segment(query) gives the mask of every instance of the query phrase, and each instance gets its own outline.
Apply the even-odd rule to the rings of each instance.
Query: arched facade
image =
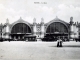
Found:
[[[30,35],[33,35],[33,29],[31,24],[25,21],[20,18],[19,20],[15,22],[10,25],[10,37],[11,39],[15,39],[20,40],[18,39],[23,39],[28,36],[30,37]]]
[[[47,26],[46,33],[53,33],[57,32],[62,33],[68,33],[68,29],[63,23],[59,22],[55,22],[51,23],[51,24]]]
[[[54,39],[55,38],[60,38],[64,39],[67,38],[68,40],[69,36],[69,24],[63,21],[58,18],[55,18],[55,19],[51,21],[44,25],[46,25],[45,33],[45,37],[48,37],[46,38],[50,40],[50,38],[52,42]]]
[[[10,34],[12,30],[12,28],[16,25],[24,25],[30,28],[32,34],[33,30],[32,29],[32,25],[29,23],[25,21],[21,18],[19,20],[11,24],[10,29]]]
[[[78,38],[78,29],[79,31],[78,27],[76,27],[78,24],[79,23],[75,24],[77,23],[73,24],[72,25],[73,21],[71,24],[72,19],[70,22],[71,23],[68,23],[62,20],[57,17],[56,18],[47,23],[44,23],[42,18],[41,23],[36,23],[36,20],[35,22],[36,19],[33,21],[33,24],[31,24],[25,21],[21,18],[15,22],[11,24],[10,25],[8,20],[8,23],[7,21],[5,25],[4,23],[4,26],[3,31],[4,31],[2,35],[3,35],[3,38],[20,39],[24,39],[24,37],[28,38],[28,40],[34,40],[34,38],[39,39],[47,38],[43,40],[47,40],[48,39],[50,41],[54,40],[55,37],[62,38],[62,39],[65,38],[69,39],[70,38],[74,38],[74,37]],[[75,29],[77,30],[74,30]]]
[[[27,24],[23,23],[18,23],[14,25],[11,30],[11,34],[21,33],[26,34],[24,33],[28,34],[26,33],[32,33],[30,28]]]
[[[59,27],[57,28],[62,27],[64,28],[68,31],[66,32],[69,32],[69,23],[63,21],[56,17],[56,18],[44,25],[46,25],[45,34],[47,30],[51,25],[53,30],[54,26],[55,28]],[[61,29],[62,28],[60,28],[60,29]],[[55,30],[55,29],[54,28],[54,30]]]

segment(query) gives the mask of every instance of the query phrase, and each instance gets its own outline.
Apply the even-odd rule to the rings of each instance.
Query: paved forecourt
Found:
[[[69,42],[63,42],[63,47],[56,47],[57,43],[58,42],[32,42],[18,41],[13,41],[11,42],[0,42],[0,60],[80,60],[80,42],[73,42],[75,41]]]

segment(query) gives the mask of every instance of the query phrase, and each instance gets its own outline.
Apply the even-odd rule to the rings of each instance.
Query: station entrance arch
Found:
[[[21,39],[21,40],[25,38],[24,36],[27,35],[25,36],[33,34],[32,33],[31,29],[27,24],[23,23],[18,23],[14,25],[11,30],[11,34],[10,34],[12,39],[18,40]]]
[[[53,22],[51,23],[47,26],[46,33],[45,37],[47,37],[47,40],[52,41],[56,41],[58,37],[59,38],[60,38],[64,40],[67,40],[69,35],[68,30],[68,28],[64,23],[60,22]]]

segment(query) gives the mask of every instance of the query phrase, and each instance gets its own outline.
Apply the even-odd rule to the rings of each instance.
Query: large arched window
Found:
[[[30,28],[27,24],[23,23],[19,23],[15,24],[12,28],[11,34],[12,33],[31,33],[31,29]]]
[[[68,29],[67,28],[63,23],[58,22],[54,22],[50,24],[47,28],[46,33],[53,33],[57,32],[62,33],[68,33]]]

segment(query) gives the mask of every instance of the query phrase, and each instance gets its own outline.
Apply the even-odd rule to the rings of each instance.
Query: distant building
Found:
[[[0,27],[0,38],[2,38],[2,32],[3,24],[1,22]]]
[[[44,23],[44,19],[42,18],[41,17],[41,22],[40,23],[36,23],[36,18],[33,19],[33,24],[31,24],[26,21],[25,21],[20,17],[21,18],[17,21],[11,24],[10,24],[8,19],[7,19],[5,24],[4,25],[0,25],[0,31],[2,27],[2,35],[0,35],[1,36],[3,37],[1,38],[10,39],[23,39],[26,37],[24,36],[29,37],[31,36],[31,38],[27,38],[29,41],[29,39],[33,39],[32,36],[36,36],[37,39],[41,39],[46,37],[53,38],[57,38],[55,37],[66,39],[64,38],[71,39],[79,38],[80,32],[79,33],[80,29],[80,23],[76,22],[74,24],[73,19],[73,17],[70,18],[70,22],[68,23],[62,20],[57,17],[51,21],[47,23]],[[0,32],[1,34],[1,30]]]

